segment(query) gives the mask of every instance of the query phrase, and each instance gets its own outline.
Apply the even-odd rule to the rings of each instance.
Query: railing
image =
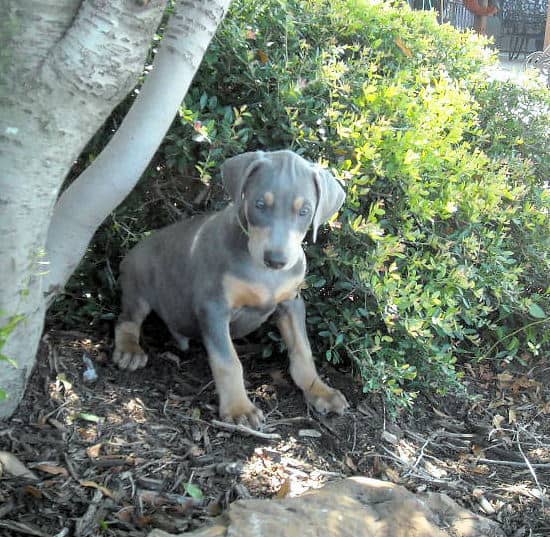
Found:
[[[499,37],[500,49],[509,51],[509,59],[517,59],[521,53],[526,54],[531,50],[541,50],[543,45],[548,0],[500,0],[501,9],[499,15],[501,23],[501,34]],[[534,48],[529,46],[532,40],[534,43]]]
[[[463,30],[474,28],[474,15],[466,8],[461,0],[447,0],[443,2],[443,9],[442,22],[447,22],[456,28]]]
[[[409,5],[412,9],[421,10],[427,10],[436,9],[439,7],[440,1],[438,0],[408,0]]]
[[[542,49],[547,13],[548,0],[498,0],[498,2],[491,1],[490,4],[497,5],[498,9],[495,22],[493,26],[497,46],[501,52],[508,52],[510,60],[517,59],[522,53],[526,56],[529,52]],[[474,28],[475,16],[464,5],[463,0],[407,0],[412,9],[423,10],[435,9],[438,13],[439,21],[449,23],[456,28],[463,30]]]
[[[462,0],[408,0],[410,7],[416,10],[435,10],[438,14],[438,20],[443,23],[447,22],[459,29],[469,29],[473,28],[474,21],[474,17],[464,6]]]

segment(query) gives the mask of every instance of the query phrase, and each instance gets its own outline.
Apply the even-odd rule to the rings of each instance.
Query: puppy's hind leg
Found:
[[[122,312],[118,319],[115,329],[115,346],[113,354],[113,361],[117,364],[120,369],[126,369],[132,371],[143,367],[147,364],[148,357],[139,344],[141,326],[144,320],[151,311],[151,307],[145,299],[139,296],[135,289],[125,284],[123,277],[122,280]]]

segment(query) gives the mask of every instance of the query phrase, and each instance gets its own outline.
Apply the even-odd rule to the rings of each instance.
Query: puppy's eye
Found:
[[[261,199],[260,199],[256,201],[255,205],[257,209],[261,210],[265,209],[266,205],[265,201]]]
[[[303,217],[309,215],[310,211],[310,208],[306,206],[303,206],[299,211],[299,215]]]

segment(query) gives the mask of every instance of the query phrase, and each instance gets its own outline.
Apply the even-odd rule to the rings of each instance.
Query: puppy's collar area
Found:
[[[249,236],[249,232],[247,228],[243,223],[241,217],[241,212],[245,212],[242,209],[242,205],[238,207],[236,218],[239,226],[244,235],[248,237]],[[243,198],[241,199],[244,199],[244,195]]]

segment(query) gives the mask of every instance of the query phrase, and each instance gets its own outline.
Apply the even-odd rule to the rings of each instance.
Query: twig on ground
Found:
[[[240,475],[243,471],[243,463],[240,461],[234,461],[228,462],[215,463],[200,467],[193,468],[193,471],[195,471],[203,477],[207,476],[220,475],[220,476],[227,475],[231,475],[236,476]]]
[[[368,454],[367,456],[375,455],[382,458],[388,458],[399,464],[407,469],[407,473],[402,476],[407,477],[415,478],[444,487],[463,490],[469,490],[464,485],[460,485],[459,482],[437,478],[433,477],[427,472],[421,468],[414,468],[406,461],[402,459],[384,446],[380,446],[388,455],[386,456],[378,454]],[[435,458],[430,456],[431,459],[439,460]]]
[[[77,519],[74,533],[75,537],[80,537],[96,531],[98,528],[98,521],[101,517],[103,510],[100,505],[104,494],[100,490],[96,490],[90,503],[86,511],[83,516]]]
[[[538,478],[532,464],[530,462],[524,453],[520,442],[519,435],[519,429],[517,435],[517,442],[518,448],[525,461],[525,463],[529,469],[531,474],[533,477],[537,487],[540,493],[541,502],[544,508],[544,492],[538,480]]]
[[[327,419],[323,416],[318,416],[318,419],[314,421],[316,421],[330,433],[335,437],[338,438],[338,432],[329,424]]]
[[[469,489],[462,480],[446,480],[432,477],[428,475],[422,475],[416,472],[412,472],[409,477],[414,478],[434,484],[447,489],[456,490],[469,491]],[[403,461],[399,459],[394,456],[383,455],[379,453],[369,453],[364,456],[367,457],[377,457],[382,459],[386,459],[406,465]]]
[[[327,471],[319,469],[314,469],[316,470],[311,471],[311,474],[326,477],[331,477],[344,478],[347,476],[341,472],[337,472]]]
[[[427,446],[431,443],[438,437],[438,433],[434,433],[424,441],[419,454],[413,465],[409,467],[408,471],[404,474],[404,478],[405,477],[411,474],[413,470],[415,470],[421,461],[424,457],[424,452]]]
[[[494,515],[496,512],[492,505],[491,504],[484,495],[480,495],[477,499],[483,511],[488,515]]]
[[[159,491],[140,489],[138,492],[139,501],[145,504],[155,507],[159,507],[167,505],[176,505],[188,508],[202,507],[204,504],[204,500],[171,493],[163,493]]]
[[[72,460],[67,453],[63,453],[63,457],[67,467],[67,469],[71,477],[77,482],[79,482],[80,478],[77,473],[73,462]]]
[[[312,423],[316,423],[315,419],[305,416],[299,416],[277,420],[268,423],[264,429],[269,430],[276,426],[283,425],[291,425],[295,423],[303,422]]]
[[[70,403],[71,403],[71,399],[68,399],[58,406],[53,410],[42,416],[42,420],[45,421],[52,416],[58,412]]]
[[[14,501],[10,499],[10,500],[0,506],[0,519],[4,518],[5,516],[15,509],[15,505]]]
[[[178,490],[182,482],[186,479],[187,475],[187,465],[184,463],[180,463],[175,473],[176,477],[174,481],[172,486],[170,487],[169,492],[173,493],[174,491]]]
[[[50,537],[50,535],[27,523],[18,522],[9,520],[0,520],[0,528],[2,528],[13,531],[17,534],[21,534],[30,535],[38,537]]]
[[[541,468],[543,469],[548,468],[550,469],[550,463],[527,463],[523,462],[500,460],[496,460],[483,458],[479,458],[475,460],[477,462],[486,464],[503,465],[507,466]]]
[[[276,433],[265,433],[258,431],[246,426],[239,424],[232,424],[216,420],[211,420],[210,424],[218,428],[226,430],[232,432],[237,432],[248,435],[257,437],[262,439],[271,440],[277,440],[282,439],[280,435]]]

